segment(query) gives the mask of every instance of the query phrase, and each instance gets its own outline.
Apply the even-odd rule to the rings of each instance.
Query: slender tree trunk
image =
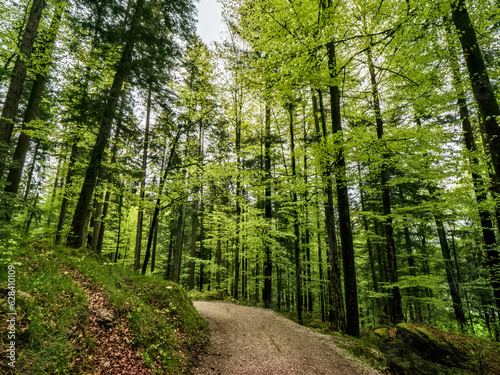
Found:
[[[142,170],[143,176],[140,182],[140,194],[138,216],[137,223],[136,240],[135,247],[134,270],[137,271],[140,269],[142,242],[143,222],[144,216],[145,194],[145,183],[147,172],[148,146],[149,148],[149,127],[150,123],[151,101],[151,84],[149,87],[147,101],[147,110],[145,127],[144,138],[143,156],[142,165]]]
[[[70,202],[72,183],[76,173],[75,169],[75,165],[77,158],[82,152],[82,148],[77,145],[79,141],[81,136],[77,133],[69,143],[72,143],[71,152],[69,160],[64,189],[63,198],[61,204],[60,212],[59,217],[57,229],[56,233],[55,244],[60,244],[62,239],[62,234],[67,212],[68,207]]]
[[[89,244],[91,249],[95,252],[97,247],[98,239],[102,216],[103,206],[103,201],[104,193],[100,192],[99,194],[94,196],[93,213],[90,225],[93,228],[92,237],[89,236]]]
[[[373,252],[373,245],[370,236],[370,232],[367,218],[365,213],[367,212],[364,193],[361,184],[361,167],[359,162],[358,164],[359,186],[361,207],[363,215],[362,216],[363,227],[366,234],[367,240],[366,246],[368,251],[368,259],[373,289],[375,293],[378,293],[378,282],[375,267],[375,258]],[[375,304],[377,310],[380,308],[377,300]]]
[[[102,248],[105,230],[106,230],[106,221],[107,215],[109,208],[109,204],[111,196],[111,191],[108,189],[105,195],[104,202],[102,207],[102,211],[98,217],[97,215],[97,221],[94,227],[93,240],[92,250],[98,254],[102,254]],[[112,165],[116,164],[116,157],[118,149],[118,142],[120,134],[121,122],[121,117],[123,114],[123,105],[121,105],[120,112],[120,117],[115,132],[111,160]],[[123,95],[121,100],[124,100],[124,95]],[[110,179],[106,178],[108,180]]]
[[[331,172],[328,161],[324,159],[325,152],[321,151],[317,156],[322,167],[322,173],[323,185],[327,200],[324,204],[325,206],[325,226],[327,231],[328,245],[328,255],[330,266],[328,273],[330,284],[329,292],[330,306],[330,321],[333,325],[334,329],[345,333],[346,328],[344,304],[342,292],[341,273],[339,261],[339,254],[337,242],[334,208],[334,203]],[[319,102],[319,111],[321,122],[321,130],[316,115],[315,120],[316,130],[320,132],[317,136],[323,149],[326,147],[326,139],[327,135],[326,122],[326,118],[321,90],[317,90]],[[313,108],[314,113],[318,114],[318,108]],[[316,103],[314,99],[313,105]]]
[[[296,308],[298,323],[303,324],[302,318],[303,300],[301,280],[301,273],[302,273],[300,261],[300,245],[299,216],[297,208],[297,194],[295,190],[292,193],[293,216],[294,224],[293,222],[294,232],[294,258],[295,268],[296,300],[297,298]],[[293,108],[291,103],[289,110],[290,120],[290,131],[291,153],[292,177],[293,185],[296,185],[296,168],[295,147],[293,123]]]
[[[200,293],[203,289],[204,281],[205,277],[204,272],[204,265],[203,260],[205,259],[204,238],[204,212],[203,191],[203,187],[202,185],[201,191],[200,224],[200,247],[199,256],[202,261],[200,264],[199,287],[199,289]],[[209,280],[210,278],[210,274],[208,278]]]
[[[336,139],[335,144],[337,153],[334,159],[334,164],[336,181],[339,218],[340,235],[342,251],[344,278],[344,282],[346,305],[346,333],[357,338],[359,335],[359,318],[356,274],[352,233],[349,205],[348,188],[346,174],[346,165],[344,153],[344,142],[342,132],[340,105],[340,91],[338,85],[330,85],[330,101],[332,117],[332,132]],[[329,72],[332,80],[337,78],[337,68],[335,48],[334,43],[330,42],[327,46]]]
[[[447,238],[442,219],[440,219],[438,215],[435,215],[435,220],[442,254],[444,261],[445,269],[450,292],[452,299],[455,316],[461,330],[463,331],[466,324],[465,316],[463,310],[462,302],[459,289],[459,285],[455,274],[452,260]]]
[[[197,194],[199,189],[198,186],[195,190],[194,195],[195,195],[193,205],[192,223],[191,246],[190,257],[192,258],[190,262],[189,286],[189,290],[194,289],[195,285],[195,271],[196,263],[194,259],[196,256],[196,248],[197,232],[198,220],[199,200]],[[201,162],[202,154],[202,136],[203,126],[201,121],[200,124],[199,129],[197,159],[199,164]],[[198,178],[197,174],[195,178]]]
[[[97,228],[94,228],[94,232],[97,229],[97,233],[94,233],[94,236],[96,236],[96,243],[93,249],[97,254],[101,254],[102,252],[103,241],[106,228],[106,221],[109,208],[109,204],[111,196],[111,192],[112,191],[108,190],[105,195],[103,207],[101,216],[99,219],[99,224]]]
[[[137,29],[140,23],[142,16],[142,12],[145,0],[137,0],[134,13],[128,35],[127,41],[122,51],[121,59],[118,64],[109,96],[100,125],[98,135],[92,152],[71,226],[71,231],[67,243],[69,247],[78,248],[84,245],[84,238],[90,214],[90,204],[99,173],[111,130],[112,123],[115,116],[115,112],[122,89],[123,84],[127,77],[130,71],[134,46],[137,35]]]
[[[24,196],[24,201],[27,201],[30,191],[31,187],[31,183],[38,155],[40,145],[40,141],[37,141],[34,152],[33,156],[33,160],[31,165],[30,172],[29,170],[26,186]]]
[[[193,203],[192,224],[190,257],[193,259],[190,262],[189,288],[189,290],[194,289],[195,285],[195,270],[196,262],[193,260],[196,256],[196,247],[198,219],[198,214],[199,202],[196,197]]]
[[[182,253],[183,243],[184,221],[184,205],[182,202],[179,206],[179,213],[177,227],[177,233],[174,251],[172,256],[173,260],[172,274],[172,281],[178,283],[180,278],[180,272]]]
[[[151,263],[151,268],[150,270],[152,275],[155,269],[156,257],[158,238],[158,233],[160,221],[158,220],[155,225],[154,230],[154,235],[152,248]]]
[[[143,275],[146,273],[147,267],[149,261],[153,239],[154,229],[158,221],[160,210],[161,196],[163,188],[163,182],[165,181],[170,170],[170,168],[176,149],[178,141],[182,133],[182,129],[178,129],[178,130],[173,142],[170,153],[166,168],[165,167],[163,178],[160,179],[159,184],[159,190],[156,202],[149,232],[147,244],[145,257],[142,268],[141,272]],[[175,264],[175,258],[174,261],[174,265],[170,264],[171,259],[170,258],[167,267],[166,277],[170,276],[170,268],[174,269],[173,268]]]
[[[241,159],[240,155],[241,143],[241,120],[240,116],[241,114],[239,110],[237,110],[236,119],[236,130],[235,149],[237,157],[237,165],[236,188],[236,225],[235,242],[234,265],[234,273],[233,292],[232,294],[235,299],[238,299],[239,291],[240,263],[240,238],[241,216],[241,203],[240,201],[242,196],[241,191],[241,178],[240,174],[241,168]]]
[[[388,162],[389,156],[385,150],[383,156],[383,162],[381,167],[380,176],[382,187],[382,203],[384,215],[384,227],[386,240],[389,280],[393,284],[398,283],[398,271],[391,213],[391,203],[389,183],[390,179],[387,162]],[[371,81],[377,130],[377,137],[380,143],[384,141],[384,133],[382,115],[380,107],[380,102],[376,77],[372,55],[370,46],[367,51],[369,69]],[[400,289],[396,286],[391,286],[390,311],[390,315],[392,323],[397,323],[403,321],[403,316]]]
[[[119,254],[120,245],[121,233],[122,210],[123,204],[123,195],[121,192],[119,197],[118,214],[118,227],[117,232],[116,249],[114,259],[114,263],[116,264],[118,260]]]
[[[221,235],[221,225],[219,222],[218,225],[217,233],[218,233],[217,239],[216,256],[216,264],[217,268],[216,275],[216,279],[217,289],[221,289],[221,274],[222,260],[222,256]]]
[[[265,100],[265,129],[264,152],[265,195],[265,218],[268,226],[270,229],[272,217],[272,210],[271,195],[272,193],[271,184],[271,110],[268,97]],[[265,308],[270,308],[272,305],[272,257],[270,241],[266,238],[265,243],[264,265],[263,269],[264,277],[264,285],[262,298]]]
[[[34,42],[43,10],[46,4],[45,0],[33,0],[26,28],[21,42],[19,48],[19,54],[16,61],[0,118],[0,146],[7,147],[11,139],[18,107],[22,92],[27,70],[26,63],[31,57]]]

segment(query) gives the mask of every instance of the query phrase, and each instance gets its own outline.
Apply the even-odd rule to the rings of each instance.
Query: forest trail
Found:
[[[193,375],[211,374],[216,375],[290,375],[296,374],[311,375],[321,375],[380,374],[361,362],[352,358],[344,351],[336,346],[330,336],[321,334],[293,322],[273,311],[255,307],[249,307],[223,302],[194,302],[194,306],[198,311],[208,322],[211,335],[211,341],[207,352],[201,359],[199,366],[191,371]]]

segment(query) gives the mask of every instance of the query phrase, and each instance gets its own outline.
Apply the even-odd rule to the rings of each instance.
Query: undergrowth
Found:
[[[24,374],[84,374],[94,366],[93,354],[97,350],[94,339],[85,333],[85,327],[88,323],[89,304],[84,290],[77,284],[68,268],[78,270],[94,284],[103,286],[111,304],[117,313],[130,320],[130,329],[134,336],[133,346],[140,348],[140,352],[147,365],[159,373],[173,374],[185,372],[191,364],[193,354],[206,344],[206,324],[195,310],[183,289],[176,284],[155,277],[138,275],[131,270],[105,263],[94,254],[89,252],[54,247],[48,240],[39,240],[30,244],[14,243],[8,248],[2,247],[4,263],[14,264],[16,268],[16,358],[16,372]],[[5,291],[7,287],[7,264],[0,264],[0,290]],[[7,318],[6,293],[0,295],[0,318],[4,323]],[[7,359],[1,358],[0,373],[15,373],[7,364]],[[0,332],[0,343],[4,349],[7,343],[6,327],[3,323]]]

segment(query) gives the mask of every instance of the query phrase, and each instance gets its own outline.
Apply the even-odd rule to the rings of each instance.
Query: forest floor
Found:
[[[346,352],[335,345],[331,336],[321,334],[291,321],[271,310],[255,307],[247,307],[231,303],[219,302],[197,302],[193,303],[198,311],[208,322],[211,335],[211,341],[206,354],[201,359],[198,367],[191,370],[193,375],[213,374],[222,375],[285,375],[302,374],[321,375],[380,374],[375,370],[358,360],[353,358]]]

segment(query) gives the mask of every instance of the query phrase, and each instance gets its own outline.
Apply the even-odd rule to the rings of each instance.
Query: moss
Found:
[[[388,334],[389,328],[379,328],[374,330],[374,334],[381,338],[388,339],[389,339],[389,332]]]

